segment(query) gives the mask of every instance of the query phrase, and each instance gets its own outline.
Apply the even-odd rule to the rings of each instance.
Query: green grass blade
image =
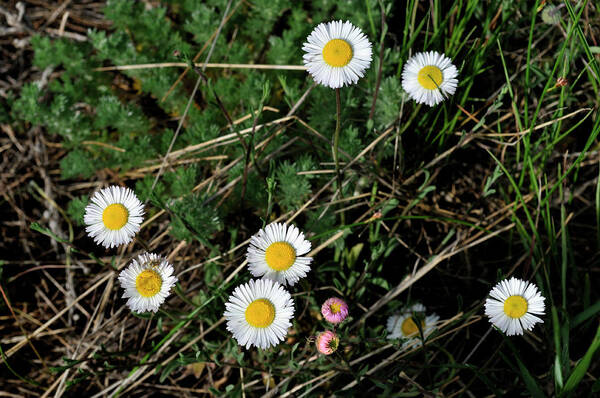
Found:
[[[584,322],[593,317],[600,312],[600,301],[598,301],[586,309],[572,318],[572,322],[571,327],[574,328],[580,325]]]
[[[594,71],[593,75],[596,81],[600,82],[600,68],[596,59],[593,54],[582,30],[578,22],[578,17],[576,16],[571,4],[567,0],[564,3],[567,9],[572,22],[576,25],[575,29],[578,37],[583,48],[585,52],[589,62],[588,66]],[[588,1],[586,0],[581,6],[582,10],[586,8]]]
[[[561,325],[558,317],[558,313],[554,305],[551,310],[552,317],[553,335],[555,348],[554,374],[556,387],[561,390],[563,386],[562,360],[561,359],[562,352],[561,346],[560,324]]]
[[[545,394],[544,394],[536,381],[527,368],[520,359],[517,349],[514,346],[509,337],[505,337],[505,341],[510,348],[518,365],[519,371],[517,372],[523,380],[528,391],[531,396],[535,398],[545,398]],[[507,358],[504,354],[500,353],[500,354],[504,361],[508,363],[510,366],[514,367]]]
[[[593,357],[598,348],[600,348],[600,323],[597,329],[596,334],[592,342],[584,356],[577,364],[574,369],[573,372],[567,381],[564,388],[563,393],[567,393],[575,389],[579,384],[583,378],[589,367]]]

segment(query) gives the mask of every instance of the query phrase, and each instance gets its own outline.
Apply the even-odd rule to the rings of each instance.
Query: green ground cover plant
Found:
[[[449,1],[217,0],[10,2],[0,8],[0,214],[0,291],[0,389],[10,396],[339,396],[448,397],[535,396],[577,397],[598,394],[600,331],[599,314],[600,182],[599,177],[600,1]],[[236,287],[253,279],[245,262],[249,239],[272,221],[295,224],[311,243],[311,271],[289,290],[296,309],[284,342],[267,349],[241,347],[226,326],[225,304]],[[346,19],[363,31],[372,45],[372,63],[358,82],[337,91],[316,83],[303,67],[303,43],[319,23]],[[86,234],[84,215],[95,191],[114,185],[131,188],[146,208],[142,227],[131,243],[110,250],[98,245]],[[490,291],[500,280],[515,277],[534,283],[545,298],[543,322],[521,336],[507,336],[488,321],[483,308]],[[118,277],[132,259],[145,252],[159,253],[172,264],[178,281],[157,312],[135,313],[126,304]],[[416,103],[402,87],[402,69],[414,54],[428,50],[446,54],[458,69],[456,92],[434,107]],[[424,314],[413,314],[418,335],[412,342],[389,338],[388,318],[419,302],[440,318],[426,331]],[[321,313],[321,304],[330,297],[340,297],[348,304],[349,316],[334,328]],[[317,335],[324,330],[335,330],[340,344],[332,355],[319,354]],[[334,148],[339,120],[339,152]]]

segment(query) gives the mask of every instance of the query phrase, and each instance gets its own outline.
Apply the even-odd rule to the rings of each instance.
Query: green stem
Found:
[[[336,95],[336,127],[334,135],[333,150],[333,156],[335,164],[335,172],[337,177],[339,197],[343,199],[342,186],[342,174],[340,170],[339,163],[339,158],[338,154],[339,146],[339,138],[341,127],[341,108],[340,89],[336,87],[335,91]],[[344,214],[342,211],[341,216],[342,222],[344,225]]]
[[[336,353],[338,356],[343,362],[347,367],[350,374],[354,377],[357,384],[360,383],[360,378],[358,374],[354,371],[350,363],[343,354],[336,350]]]

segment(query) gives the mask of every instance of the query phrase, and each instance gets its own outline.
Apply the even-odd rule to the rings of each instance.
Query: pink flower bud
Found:
[[[325,331],[318,334],[316,341],[317,350],[321,353],[325,355],[329,355],[336,351],[339,345],[339,339],[335,332],[329,331]]]
[[[344,300],[334,297],[330,298],[324,302],[321,308],[321,312],[325,319],[329,322],[334,324],[338,324],[342,322],[348,315],[348,306]]]

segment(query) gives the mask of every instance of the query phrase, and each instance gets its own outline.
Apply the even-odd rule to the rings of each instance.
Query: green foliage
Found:
[[[32,39],[31,43],[35,51],[35,56],[33,61],[34,65],[42,69],[49,67],[63,66],[66,72],[61,78],[71,77],[85,71],[86,73],[94,64],[93,59],[88,57],[88,53],[92,49],[88,43],[80,43],[71,41],[67,39],[62,39],[52,40],[48,37],[36,35]]]
[[[165,175],[164,182],[170,185],[170,191],[173,197],[182,197],[190,193],[196,182],[198,177],[198,168],[195,164],[187,168],[178,168],[175,172]]]
[[[175,239],[182,240],[192,241],[196,239],[203,243],[207,242],[211,235],[223,229],[223,224],[218,213],[212,204],[206,202],[206,196],[199,194],[192,194],[172,202],[167,205],[168,209],[173,213],[174,217],[171,222],[172,234]]]
[[[104,10],[105,16],[112,21],[117,29],[127,30],[136,44],[136,47],[142,49],[147,56],[151,55],[162,57],[166,60],[171,57],[174,50],[189,52],[189,46],[181,37],[178,32],[174,32],[169,20],[166,16],[167,9],[163,7],[155,7],[149,8],[145,7],[144,3],[119,0],[110,0]]]
[[[364,130],[361,135],[361,132],[358,127],[354,126],[350,126],[342,130],[340,141],[340,148],[346,152],[352,157],[355,157],[363,148],[363,142],[367,140],[360,139],[364,137]]]
[[[378,99],[376,104],[374,118],[378,128],[384,128],[394,122],[399,116],[402,102],[406,100],[406,96],[401,89],[401,83],[399,79],[389,76],[382,81]]]
[[[122,133],[129,133],[136,132],[145,133],[150,127],[149,120],[145,118],[139,108],[125,105],[116,97],[112,96],[104,96],[100,98],[96,108],[96,116],[93,121],[93,128],[100,129],[112,128]]]
[[[289,64],[295,64],[298,59],[298,44],[304,41],[306,37],[310,32],[309,28],[304,22],[307,17],[306,11],[300,8],[292,7],[290,16],[288,21],[289,25],[289,29],[284,30],[281,36],[277,36],[273,35],[269,37],[269,49],[267,53],[267,59],[269,63],[282,65]]]
[[[298,173],[304,171],[311,171],[316,167],[311,157],[307,155],[302,155],[296,162],[284,161],[280,163],[276,171],[276,179],[278,184],[276,191],[276,202],[286,210],[295,210],[307,199],[311,192],[311,187],[310,180],[313,175],[299,175]]]
[[[74,222],[79,226],[85,225],[83,221],[85,212],[85,208],[89,202],[89,198],[88,195],[83,195],[78,197],[77,197],[70,201],[67,208],[67,213]]]
[[[65,156],[60,162],[62,177],[67,179],[77,177],[90,178],[96,170],[96,168],[90,160],[89,156],[85,151],[74,149]]]

